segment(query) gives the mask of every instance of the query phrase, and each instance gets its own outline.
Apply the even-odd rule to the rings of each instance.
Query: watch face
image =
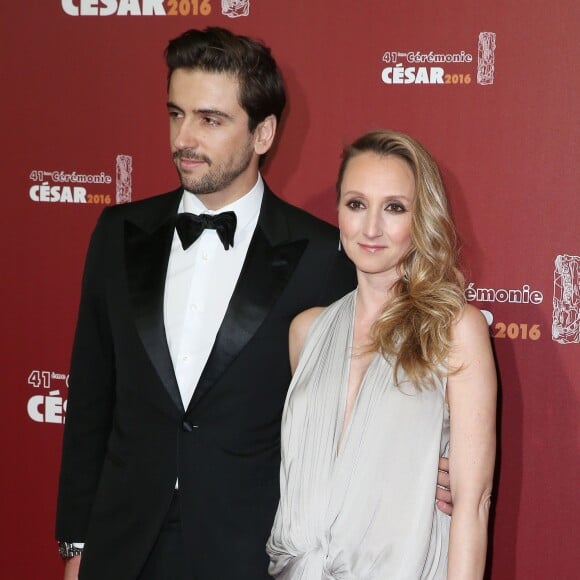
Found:
[[[68,542],[59,542],[59,552],[60,556],[64,559],[69,559],[75,556],[82,555],[82,548],[77,547],[73,544]]]

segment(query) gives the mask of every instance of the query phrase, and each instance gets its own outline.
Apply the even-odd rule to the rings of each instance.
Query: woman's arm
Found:
[[[489,513],[495,457],[496,435],[496,396],[497,388],[496,373],[487,324],[479,310],[468,305],[454,327],[453,334],[454,346],[449,358],[451,369],[460,368],[458,372],[449,377],[447,391],[450,410],[450,475],[453,500],[453,516],[451,522],[448,575],[449,580],[474,580],[483,578],[485,567]]]
[[[292,320],[289,331],[289,351],[291,370],[293,375],[297,367],[299,358],[306,336],[311,325],[314,320],[325,308],[319,307],[314,307],[300,313]]]

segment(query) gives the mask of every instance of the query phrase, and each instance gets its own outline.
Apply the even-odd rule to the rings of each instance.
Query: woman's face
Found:
[[[348,161],[340,188],[338,217],[342,246],[360,273],[385,276],[385,280],[391,285],[399,277],[396,266],[411,247],[411,219],[413,203],[415,195],[415,180],[411,169],[403,159],[395,155],[383,156],[370,152],[365,152],[356,155]]]

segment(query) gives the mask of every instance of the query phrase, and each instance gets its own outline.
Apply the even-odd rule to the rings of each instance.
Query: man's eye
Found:
[[[204,123],[212,126],[216,126],[219,125],[219,121],[215,118],[211,117],[204,117],[203,119]]]

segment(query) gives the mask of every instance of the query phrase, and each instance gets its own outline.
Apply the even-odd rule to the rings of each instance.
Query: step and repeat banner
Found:
[[[169,152],[164,51],[167,41],[191,27],[222,26],[263,40],[274,52],[286,79],[289,103],[276,145],[263,170],[267,182],[286,199],[335,224],[334,186],[341,148],[363,132],[381,127],[406,131],[426,145],[441,167],[462,243],[462,257],[468,282],[467,299],[486,312],[501,377],[499,451],[492,526],[490,577],[498,580],[561,579],[575,578],[580,564],[579,437],[580,314],[579,75],[579,12],[575,0],[540,2],[417,1],[410,3],[334,0],[47,0],[4,2],[1,12],[2,46],[3,207],[2,248],[3,347],[2,476],[0,486],[3,519],[0,577],[44,580],[61,577],[62,569],[53,535],[60,443],[66,415],[68,368],[85,252],[92,229],[103,207],[140,199],[174,188],[178,182]]]

